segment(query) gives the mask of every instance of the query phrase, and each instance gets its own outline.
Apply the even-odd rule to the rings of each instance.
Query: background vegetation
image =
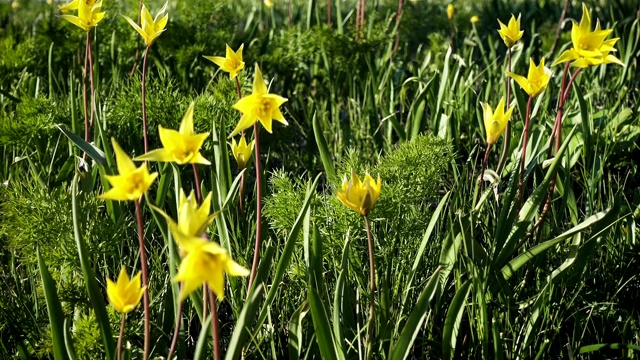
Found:
[[[344,173],[368,171],[383,178],[382,196],[372,213],[378,280],[376,333],[378,358],[637,358],[640,341],[640,249],[637,224],[640,214],[639,26],[637,1],[586,1],[594,17],[620,37],[617,54],[626,66],[600,66],[582,72],[565,109],[565,150],[550,166],[560,170],[549,216],[532,237],[526,234],[540,215],[548,172],[545,143],[552,128],[560,76],[554,76],[545,95],[536,102],[528,176],[530,198],[520,214],[512,208],[513,175],[518,163],[525,97],[518,88],[508,162],[498,183],[487,186],[480,203],[474,201],[485,143],[480,101],[496,104],[505,91],[506,48],[497,34],[497,18],[504,21],[521,12],[524,37],[515,49],[513,67],[517,73],[525,73],[529,58],[553,60],[570,40],[569,22],[551,53],[563,1],[456,1],[454,52],[450,51],[445,1],[405,1],[401,19],[396,23],[397,1],[368,0],[364,35],[355,41],[355,1],[333,1],[332,26],[327,26],[327,1],[274,1],[274,8],[257,1],[169,1],[169,25],[151,50],[148,97],[151,149],[159,147],[157,125],[176,129],[190,101],[196,101],[195,131],[228,134],[237,121],[235,84],[201,55],[223,55],[225,43],[235,48],[244,43],[246,67],[259,63],[273,91],[289,99],[283,111],[290,124],[260,138],[267,179],[265,201],[265,253],[259,277],[270,295],[259,299],[256,318],[248,322],[244,354],[249,358],[327,358],[327,348],[344,358],[358,359],[368,300],[367,252],[362,218],[342,205],[334,195]],[[52,340],[36,248],[55,279],[65,318],[74,319],[69,330],[79,359],[100,359],[105,350],[86,289],[73,231],[71,184],[78,169],[77,151],[55,124],[82,133],[82,74],[84,34],[57,17],[56,7],[40,1],[19,0],[17,10],[6,1],[0,5],[0,358],[53,358]],[[97,28],[94,51],[97,73],[97,124],[92,138],[100,149],[114,136],[129,154],[142,154],[139,74],[130,76],[139,39],[119,13],[135,18],[138,1],[103,1],[107,17]],[[88,245],[91,265],[103,290],[107,277],[114,278],[123,263],[133,268],[138,263],[132,205],[121,203],[114,212],[96,197],[102,192],[98,164],[91,162],[81,170],[80,226]],[[145,215],[151,279],[153,356],[167,356],[174,318],[167,245],[149,210]],[[253,254],[255,179],[248,171],[244,215],[231,206],[211,229],[215,237],[228,242],[235,260],[249,268]],[[238,171],[229,161],[225,143],[206,141],[203,156],[216,160],[202,180],[208,189],[228,188]],[[232,280],[228,298],[219,305],[224,349],[228,346],[246,300],[246,280]],[[201,324],[196,308],[187,301],[181,356],[193,358]],[[131,314],[126,332],[132,358],[139,358],[142,339],[141,311]],[[580,19],[580,2],[570,1],[567,19]],[[495,170],[503,140],[490,154],[489,168]],[[240,76],[246,92],[253,80],[248,70]],[[188,190],[194,187],[186,167],[182,187]],[[113,330],[120,324],[116,313],[108,310]],[[155,0],[145,2],[153,12],[163,4]],[[401,355],[402,339],[414,339]],[[166,204],[175,204],[174,194],[167,192]],[[169,175],[170,167],[155,169]],[[472,14],[481,20],[470,24]]]

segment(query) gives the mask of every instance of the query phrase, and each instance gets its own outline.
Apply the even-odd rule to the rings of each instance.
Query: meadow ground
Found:
[[[57,1],[3,0],[0,9],[0,359],[263,359],[637,358],[640,353],[640,201],[639,6],[637,1],[539,1],[243,0],[148,1],[128,0],[82,0],[64,4]]]

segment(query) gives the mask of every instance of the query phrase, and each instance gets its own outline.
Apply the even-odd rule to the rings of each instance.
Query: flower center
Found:
[[[269,118],[272,112],[272,102],[270,99],[262,98],[259,103],[257,110],[258,114],[260,118]]]

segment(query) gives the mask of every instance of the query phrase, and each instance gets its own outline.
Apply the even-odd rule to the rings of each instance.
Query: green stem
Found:
[[[216,295],[211,291],[209,293],[209,298],[212,317],[211,321],[212,331],[212,335],[214,354],[214,360],[220,360],[221,358],[220,340],[219,329],[219,323],[217,309],[216,299]]]
[[[505,129],[505,133],[503,143],[503,148],[501,156],[496,171],[498,175],[500,175],[506,160],[507,153],[509,148],[510,139],[511,135],[510,122],[507,122]],[[506,107],[509,108],[511,101],[511,82],[508,76],[507,79],[507,94]],[[508,49],[508,71],[511,72],[512,70],[512,50],[510,46]]]
[[[121,360],[122,345],[123,343],[124,334],[126,318],[126,314],[124,312],[121,317],[121,324],[117,348],[117,360]]]
[[[367,354],[367,358],[371,358],[373,351],[373,343],[375,339],[375,293],[376,289],[375,280],[375,267],[373,243],[371,230],[368,215],[364,216],[367,235],[369,256],[370,276],[370,299],[369,314],[368,329]]]
[[[485,153],[482,165],[481,175],[478,182],[478,194],[476,199],[476,203],[479,199],[483,188],[483,181],[484,175],[486,168],[487,163],[489,154],[492,146],[492,144],[488,144]]]
[[[148,130],[147,123],[146,100],[146,86],[147,64],[148,53],[150,48],[151,47],[147,46],[144,53],[143,57],[142,78],[142,93],[141,97],[142,107],[143,131],[144,141],[144,150],[146,154],[148,151]]]
[[[522,205],[523,197],[524,175],[525,164],[526,160],[526,152],[529,134],[529,128],[531,107],[532,101],[534,97],[530,95],[527,104],[525,124],[523,139],[523,145],[521,154],[520,167],[519,182],[519,186],[518,209],[520,209]]]
[[[147,261],[145,246],[143,222],[140,200],[139,199],[135,201],[136,218],[138,227],[138,233],[140,252],[140,256],[142,276],[142,283],[145,287],[143,299],[144,299],[144,346],[143,359],[145,360],[149,358],[150,348],[150,309],[148,276]]]
[[[259,144],[259,130],[258,121],[254,125],[255,155],[256,183],[256,232],[253,262],[249,280],[247,296],[250,294],[256,274],[260,257],[261,237],[262,196],[262,177]]]

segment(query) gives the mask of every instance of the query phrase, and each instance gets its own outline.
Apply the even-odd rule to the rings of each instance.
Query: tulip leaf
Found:
[[[303,327],[302,322],[304,318],[308,312],[308,301],[304,301],[293,314],[291,319],[289,323],[288,332],[288,341],[289,359],[294,360],[300,359],[301,357],[303,346],[302,339],[303,341],[302,331]]]
[[[72,184],[72,207],[74,234],[83,275],[90,301],[94,311],[98,325],[101,331],[107,359],[115,359],[115,345],[113,341],[110,324],[104,301],[103,295],[97,282],[95,274],[89,262],[89,253],[85,242],[80,231],[81,226],[79,216],[78,195],[77,186],[79,179],[77,172]]]
[[[312,124],[315,138],[316,142],[319,152],[321,161],[329,182],[335,182],[340,181],[336,173],[333,161],[327,143],[315,112],[312,119]]]
[[[290,231],[281,254],[274,274],[272,278],[272,285],[269,290],[266,301],[262,308],[259,319],[255,328],[260,328],[264,322],[267,316],[268,309],[274,301],[279,289],[281,281],[289,267],[301,228],[306,214],[310,209],[311,202],[315,194],[315,190],[317,186],[321,174],[319,174],[311,185],[307,188],[307,192],[301,209],[293,226]],[[256,280],[254,284],[258,283]]]
[[[263,294],[264,288],[263,284],[258,284],[250,295],[250,299],[246,301],[236,323],[233,333],[231,337],[225,358],[227,360],[240,359],[247,338],[249,334],[249,328],[253,322],[256,314]]]
[[[203,324],[196,344],[196,348],[193,359],[199,360],[207,357],[205,355],[207,347],[206,345],[209,339],[209,335],[211,330],[211,325],[212,317],[213,316],[209,315]],[[220,344],[217,345],[220,346]]]
[[[445,321],[442,345],[443,346],[442,353],[442,359],[453,359],[454,357],[458,333],[464,311],[464,307],[470,290],[471,279],[468,279],[457,291],[449,307]]]
[[[70,360],[75,360],[77,359],[77,355],[76,355],[72,337],[70,331],[70,323],[69,319],[65,318],[63,326],[64,330],[64,341],[66,349],[67,354]]]
[[[54,358],[56,360],[61,360],[68,359],[67,353],[65,349],[64,332],[64,323],[65,317],[58,296],[56,288],[56,284],[49,271],[41,255],[39,248],[36,249],[38,264],[44,289],[44,293],[48,311],[52,337]]]
[[[54,125],[66,136],[79,148],[100,165],[104,167],[107,163],[105,153],[92,144],[87,142],[79,136],[70,131],[63,125]]]
[[[419,333],[426,314],[430,307],[430,303],[436,293],[441,267],[439,266],[435,271],[429,281],[428,281],[413,310],[409,316],[403,328],[397,341],[391,351],[389,358],[391,360],[403,360],[408,358],[411,348]]]
[[[308,290],[309,301],[313,324],[315,330],[316,340],[320,350],[321,357],[322,359],[335,360],[344,359],[344,355],[340,356],[339,349],[340,349],[336,344],[329,322],[328,315],[320,296],[315,288],[310,286]]]

